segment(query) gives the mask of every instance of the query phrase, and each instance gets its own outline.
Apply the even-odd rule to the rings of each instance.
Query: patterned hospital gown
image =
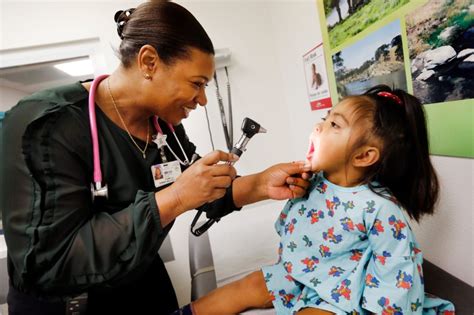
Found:
[[[393,198],[387,199],[372,192],[366,185],[348,188],[335,185],[324,178],[323,174],[319,173],[313,178],[309,196],[288,201],[275,225],[277,231],[281,238],[279,253],[279,261],[274,265],[262,268],[268,290],[274,298],[273,303],[278,314],[293,314],[305,307],[312,307],[326,310],[339,314],[454,314],[454,307],[448,301],[425,296],[422,271],[422,255],[400,207]]]

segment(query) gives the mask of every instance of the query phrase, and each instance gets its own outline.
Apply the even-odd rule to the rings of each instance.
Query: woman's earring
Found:
[[[146,73],[145,72],[144,77],[146,80],[151,80],[151,78],[150,74]]]

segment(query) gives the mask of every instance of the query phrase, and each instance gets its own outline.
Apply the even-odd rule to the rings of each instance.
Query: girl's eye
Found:
[[[322,121],[326,121],[326,119],[328,118],[324,117],[320,119],[322,119]]]
[[[339,127],[335,122],[331,122],[331,127],[335,128],[339,128]]]

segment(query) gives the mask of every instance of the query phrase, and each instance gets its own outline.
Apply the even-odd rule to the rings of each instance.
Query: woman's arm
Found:
[[[309,167],[302,161],[297,162],[276,164],[262,172],[246,176],[240,177],[234,180],[233,185],[233,196],[235,205],[239,207],[267,199],[271,199],[280,200],[296,198],[304,195],[309,185],[308,179],[310,178]]]

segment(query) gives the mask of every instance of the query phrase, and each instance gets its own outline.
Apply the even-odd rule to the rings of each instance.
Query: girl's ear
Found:
[[[356,167],[367,167],[372,165],[376,163],[380,158],[380,152],[378,148],[373,146],[364,146],[360,148],[359,148],[353,156],[352,161],[353,166]]]

